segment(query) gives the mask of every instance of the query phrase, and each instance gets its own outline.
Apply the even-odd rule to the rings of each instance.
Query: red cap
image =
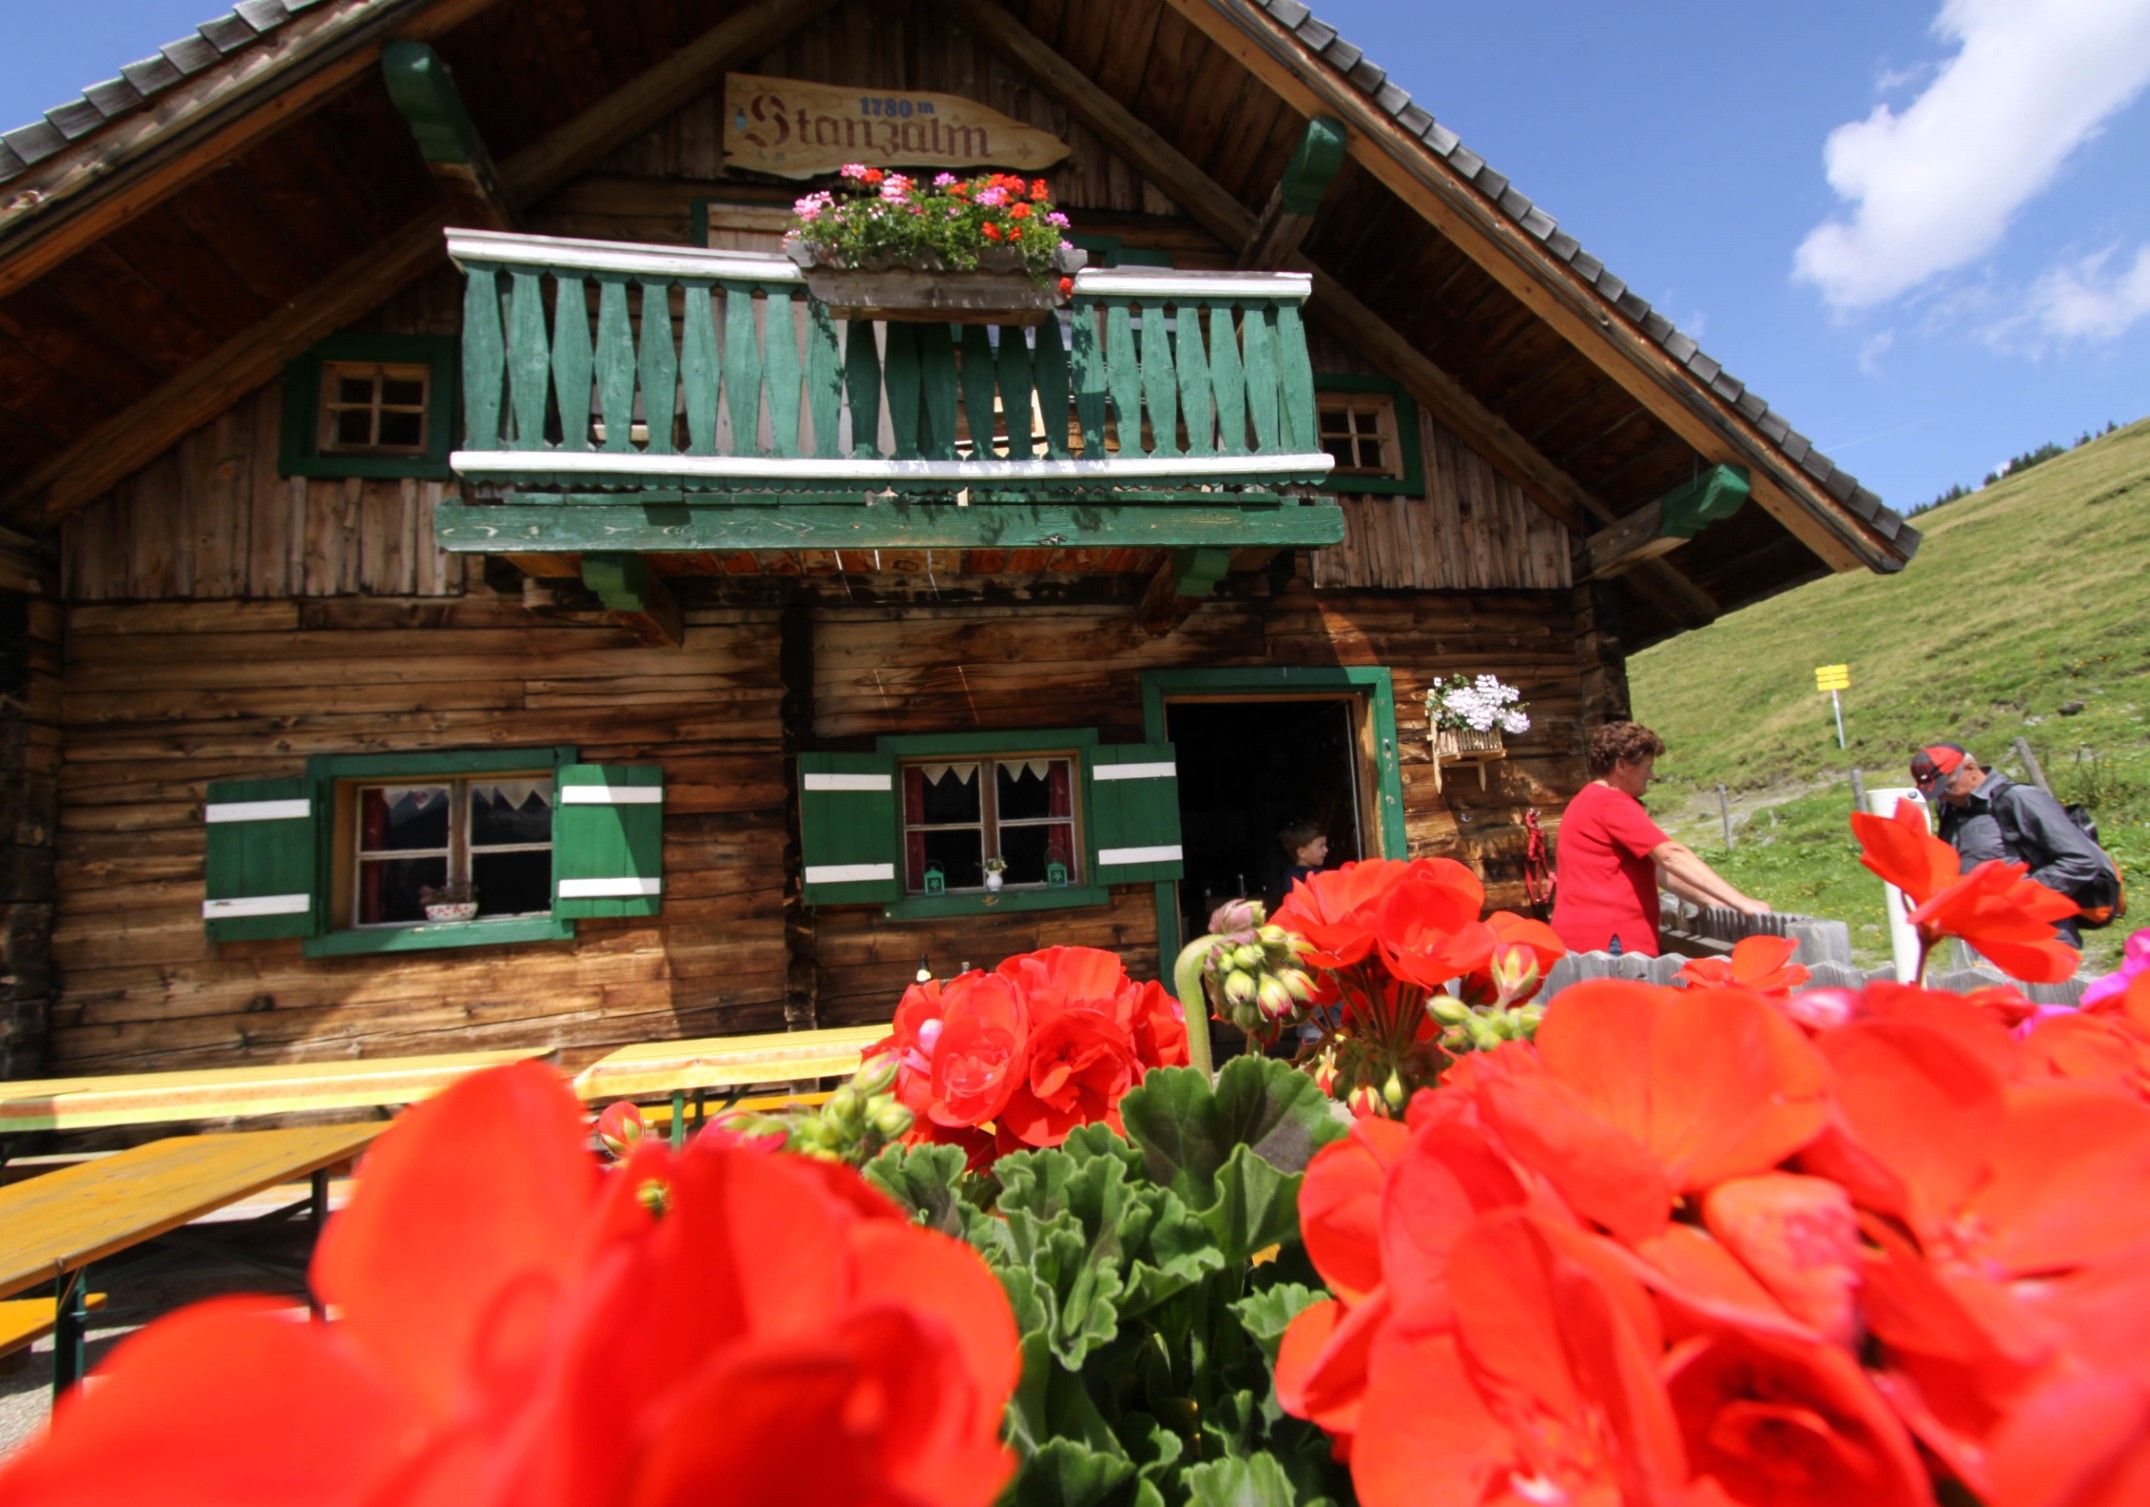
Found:
[[[1952,743],[1938,743],[1923,747],[1911,760],[1911,773],[1915,782],[1923,789],[1945,778],[1961,766],[1967,756],[1966,751],[1959,745]]]

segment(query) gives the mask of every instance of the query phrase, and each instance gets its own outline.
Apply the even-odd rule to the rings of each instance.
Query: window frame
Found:
[[[1317,445],[1320,431],[1319,410],[1322,394],[1335,394],[1355,398],[1387,398],[1390,407],[1396,442],[1399,476],[1386,476],[1332,472],[1319,483],[1320,491],[1353,495],[1396,495],[1425,496],[1426,489],[1417,405],[1401,385],[1388,378],[1357,373],[1317,372],[1315,376]]]
[[[883,903],[882,914],[887,919],[923,919],[1001,912],[1087,907],[1110,904],[1110,891],[1095,880],[1089,764],[1100,739],[1096,728],[1061,728],[962,734],[882,735],[875,740],[875,752],[889,758],[894,780],[898,880],[907,887],[903,898]],[[1070,760],[1074,819],[1079,871],[1063,889],[1043,886],[1004,887],[1001,891],[966,890],[937,895],[909,892],[900,783],[906,766],[922,762],[976,762],[983,766],[998,759],[1062,756]]]
[[[363,831],[351,830],[347,863],[337,864],[339,878],[347,889],[330,894],[331,915],[343,921],[331,930],[382,930],[428,924],[422,921],[366,922],[358,919],[365,863],[439,856],[445,860],[447,883],[463,882],[475,886],[474,863],[478,853],[544,852],[549,876],[554,843],[550,830],[544,843],[477,844],[472,836],[470,804],[473,786],[505,777],[553,779],[550,807],[556,817],[559,803],[556,773],[533,763],[519,769],[407,778],[355,778],[338,781],[335,797],[335,836],[338,840],[362,818],[362,803],[366,791],[415,786],[444,787],[450,804],[446,847],[439,849],[385,849],[370,853],[363,846]],[[544,910],[511,913],[490,918],[492,922],[520,921],[551,915],[551,896]],[[351,810],[345,811],[345,793],[350,796]]]
[[[279,470],[283,476],[452,479],[448,458],[453,449],[458,398],[459,342],[455,336],[345,333],[323,339],[285,368]],[[327,400],[331,371],[335,366],[424,367],[428,373],[422,449],[333,448],[324,442],[329,412]]]
[[[1080,787],[1085,772],[1080,750],[1036,748],[1012,753],[986,753],[937,759],[930,756],[899,757],[894,762],[898,816],[902,840],[901,857],[906,899],[926,898],[930,891],[910,889],[908,838],[912,832],[977,830],[982,857],[1003,856],[1001,834],[1004,826],[1028,827],[1069,826],[1075,871],[1065,885],[1053,886],[1046,882],[1017,884],[1004,882],[1000,895],[1080,888],[1090,869]],[[929,763],[972,766],[979,784],[979,817],[977,823],[912,823],[905,816],[902,783],[907,770]],[[1045,760],[1067,764],[1069,772],[1071,809],[1067,817],[1003,818],[998,809],[997,778],[999,764],[1014,760]],[[946,890],[950,895],[982,895],[994,892],[983,887]]]
[[[472,921],[357,924],[344,919],[355,915],[358,850],[356,822],[358,790],[383,784],[443,783],[461,792],[472,779],[513,774],[530,775],[550,769],[555,788],[554,819],[558,823],[560,770],[578,761],[574,746],[556,745],[515,749],[314,756],[308,759],[307,778],[313,789],[318,933],[303,939],[303,955],[313,957],[408,951],[571,938],[575,933],[575,920],[559,916],[556,884],[546,912]],[[451,815],[451,854],[455,831]],[[557,824],[549,849],[557,843]]]

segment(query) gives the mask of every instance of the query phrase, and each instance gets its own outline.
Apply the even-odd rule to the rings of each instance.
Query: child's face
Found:
[[[1296,863],[1301,866],[1319,868],[1325,863],[1329,849],[1329,841],[1325,835],[1319,835],[1300,847],[1295,856]]]

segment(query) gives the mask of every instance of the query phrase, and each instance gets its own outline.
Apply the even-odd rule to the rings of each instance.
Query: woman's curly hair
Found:
[[[1590,772],[1593,778],[1603,777],[1621,762],[1635,762],[1664,754],[1665,746],[1660,737],[1647,727],[1631,721],[1616,721],[1592,729],[1588,735],[1586,749]]]

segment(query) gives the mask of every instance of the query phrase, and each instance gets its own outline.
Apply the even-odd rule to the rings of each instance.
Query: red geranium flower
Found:
[[[1073,278],[1069,276],[1063,276],[1059,279],[1058,286],[1061,297],[1066,297],[1072,294],[1074,286]]]
[[[58,1409],[51,1432],[0,1469],[0,1499],[15,1507],[166,1502],[198,1507],[235,1502],[657,1504],[739,1494],[782,1500],[989,1504],[1013,1465],[997,1436],[1019,1367],[1014,1323],[998,1281],[967,1246],[909,1225],[850,1171],[702,1137],[680,1155],[649,1141],[608,1178],[588,1155],[579,1105],[549,1068],[525,1063],[485,1072],[406,1112],[363,1162],[353,1202],[325,1230],[313,1267],[313,1286],[341,1317],[309,1324],[264,1299],[222,1299],[186,1310],[138,1334]]]
[[[1040,178],[1033,181],[1030,186],[1030,195],[1033,200],[1045,200],[1049,195],[1047,180]]]
[[[1002,233],[1000,228],[997,224],[989,222],[981,225],[981,233],[985,239],[995,241],[1002,239]]]
[[[1019,221],[1029,218],[1032,212],[1030,206],[1025,203],[1016,203],[1008,209],[1009,218]]]
[[[1142,1068],[1132,1051],[1126,1031],[1110,1018],[1077,1009],[1056,1016],[1043,1023],[1030,1037],[1028,1065],[998,1117],[1005,1129],[1027,1146],[1058,1146],[1077,1125],[1102,1122],[1119,1131],[1118,1100],[1141,1078]]]
[[[1862,847],[1862,865],[1902,891],[1913,908],[1909,918],[1927,949],[1943,935],[1961,938],[2011,976],[2030,982],[2055,982],[2072,976],[2080,960],[2079,952],[2054,938],[2051,923],[2077,913],[2076,902],[2026,877],[2027,865],[1989,860],[1963,875],[1955,849],[1930,833],[1915,804],[1901,799],[1891,819],[1856,812],[1850,820]]]
[[[1773,999],[1784,999],[1811,977],[1809,969],[1790,960],[1798,945],[1792,938],[1758,934],[1736,942],[1728,958],[1701,958],[1688,960],[1677,975],[1678,981],[1693,986],[1729,986],[1743,988]]]
[[[1409,866],[1397,860],[1373,859],[1346,863],[1333,870],[1323,870],[1295,881],[1272,920],[1277,926],[1306,938],[1315,949],[1307,955],[1310,962],[1324,968],[1341,968],[1363,960],[1374,946],[1381,906]]]

